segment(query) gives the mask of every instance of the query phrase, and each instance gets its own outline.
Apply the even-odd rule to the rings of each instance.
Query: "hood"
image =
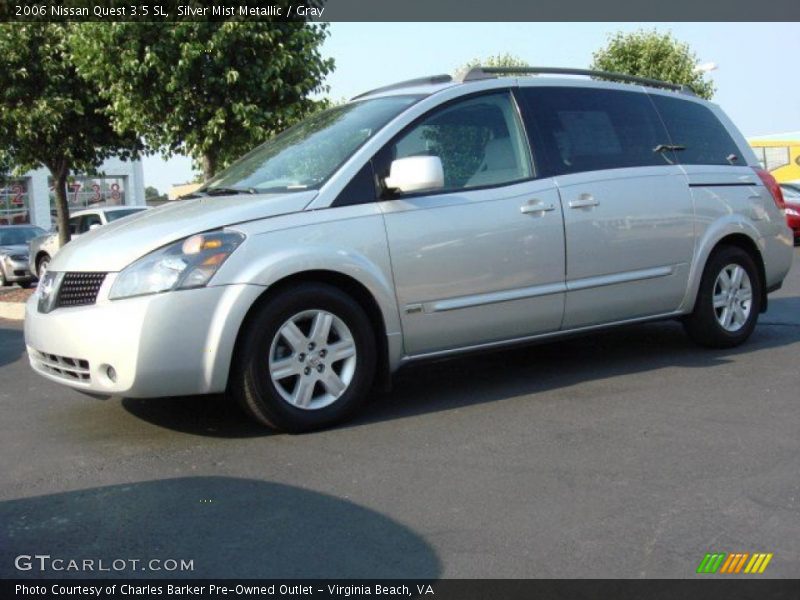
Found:
[[[22,254],[28,256],[29,252],[27,245],[21,244],[16,244],[14,245],[0,245],[0,254],[17,255]]]
[[[317,194],[316,190],[283,194],[245,195],[204,197],[171,203],[126,217],[84,234],[62,248],[53,259],[49,268],[54,271],[119,271],[137,259],[162,246],[197,233],[239,223],[302,211]]]

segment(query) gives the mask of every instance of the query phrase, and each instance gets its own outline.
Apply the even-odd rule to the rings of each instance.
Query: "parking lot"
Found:
[[[145,400],[92,399],[41,379],[28,368],[20,322],[0,321],[0,577],[42,576],[13,569],[16,555],[41,553],[68,559],[192,559],[193,572],[122,571],[124,576],[266,577],[691,577],[706,552],[774,552],[764,577],[796,577],[800,571],[800,249],[795,250],[795,266],[747,345],[725,352],[694,347],[675,321],[642,325],[548,345],[520,348],[410,368],[398,375],[393,391],[375,399],[361,417],[341,428],[302,436],[273,435],[251,424],[222,397]],[[48,572],[45,576],[92,574]]]

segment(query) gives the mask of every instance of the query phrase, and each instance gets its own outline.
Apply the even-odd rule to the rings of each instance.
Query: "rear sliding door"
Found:
[[[566,301],[563,328],[568,329],[669,313],[679,308],[686,291],[694,246],[694,211],[685,175],[676,162],[670,138],[648,96],[643,92],[581,86],[547,87],[534,86],[520,89],[526,125],[537,162],[553,177],[561,196],[564,213],[566,249]]]

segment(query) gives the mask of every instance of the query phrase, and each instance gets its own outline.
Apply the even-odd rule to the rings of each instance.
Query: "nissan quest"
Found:
[[[329,426],[350,417],[375,389],[386,388],[394,371],[410,362],[594,331],[600,328],[658,319],[680,319],[692,340],[712,348],[736,347],[750,336],[771,292],[779,288],[792,263],[793,245],[780,188],[721,109],[681,86],[617,74],[569,69],[477,67],[460,77],[434,76],[382,87],[311,117],[261,145],[209,181],[189,199],[142,212],[88,232],[56,253],[26,309],[25,338],[31,368],[46,378],[91,394],[137,398],[226,393],[262,424],[282,431],[301,432]]]

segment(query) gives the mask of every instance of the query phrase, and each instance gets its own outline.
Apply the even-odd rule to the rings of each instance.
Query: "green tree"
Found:
[[[108,156],[117,155],[123,158],[132,158],[142,147],[136,136],[119,135],[115,132],[107,115],[107,107],[96,86],[80,77],[74,65],[68,42],[69,33],[78,25],[46,23],[0,23],[0,137],[3,141],[5,154],[20,171],[46,166],[53,176],[60,241],[63,245],[70,240],[66,183],[71,170],[93,172]]]
[[[10,158],[6,152],[0,149],[0,187],[4,186],[11,174],[13,167]]]
[[[528,62],[516,56],[509,53],[500,53],[495,55],[491,55],[483,59],[477,58],[471,60],[462,67],[463,71],[478,66],[491,67],[525,67],[532,66]]]
[[[168,156],[174,153],[188,154],[201,166],[206,180],[235,158],[314,111],[316,103],[308,95],[325,91],[324,78],[333,68],[333,60],[321,57],[320,47],[327,34],[327,25],[298,22],[181,22],[168,26],[150,23],[86,23],[72,40],[80,72],[98,83],[112,106],[112,120],[119,131],[133,131],[142,136],[149,147]]]
[[[690,86],[699,97],[710,99],[716,90],[713,82],[706,78],[705,74],[696,71],[697,57],[688,45],[674,38],[671,33],[661,33],[655,30],[640,30],[632,33],[618,32],[610,36],[607,45],[593,54],[592,69],[657,79],[672,83]]]

